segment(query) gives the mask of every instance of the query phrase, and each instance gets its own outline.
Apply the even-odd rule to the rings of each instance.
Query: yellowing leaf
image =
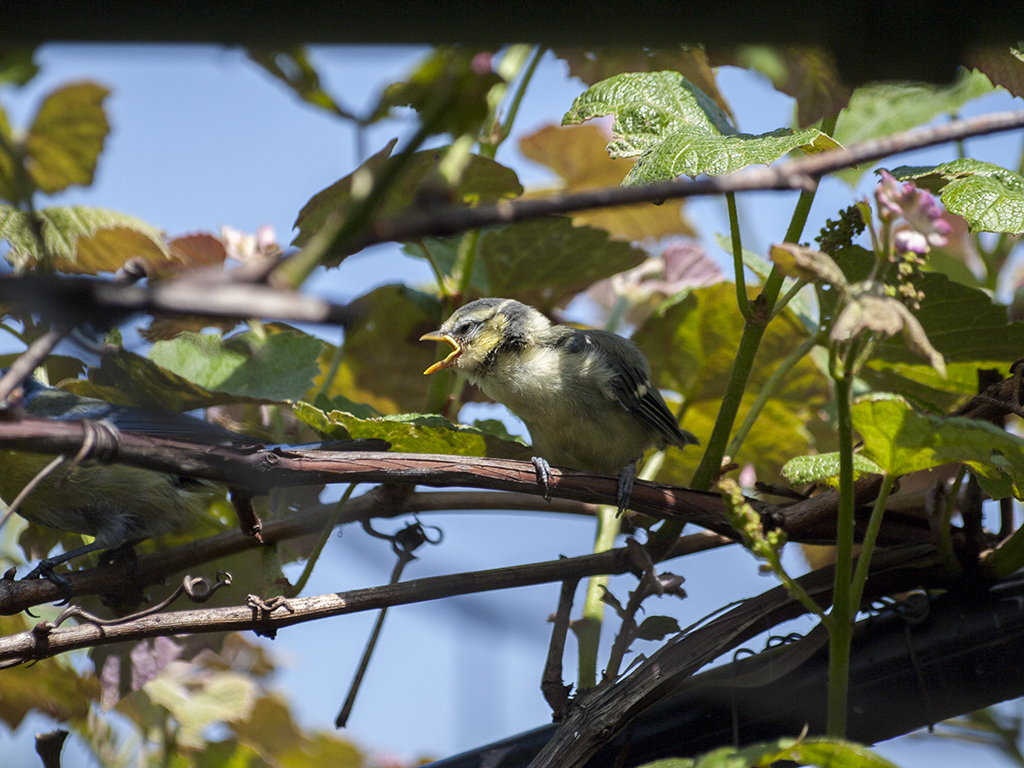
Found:
[[[110,128],[101,104],[109,93],[108,89],[91,82],[81,82],[65,86],[50,94],[43,103],[26,138],[24,146],[27,154],[26,168],[40,190],[51,194],[62,190],[73,184],[91,185],[97,159]]]
[[[6,240],[11,246],[5,257],[16,269],[23,270],[39,265],[67,272],[94,274],[101,271],[116,271],[128,259],[138,255],[157,262],[168,258],[160,231],[140,219],[114,211],[84,206],[59,206],[42,209],[33,214],[11,206],[0,205],[0,240]],[[36,236],[33,215],[42,234],[42,248]]]
[[[632,168],[634,160],[609,158],[605,148],[608,138],[596,125],[567,126],[547,126],[520,140],[520,151],[527,157],[550,168],[563,179],[562,189],[571,192],[589,188],[619,185]],[[685,216],[681,202],[670,201],[660,205],[644,203],[579,212],[572,215],[573,223],[604,229],[614,237],[630,240],[678,235],[695,236],[696,232]],[[535,189],[525,194],[524,198],[549,195],[553,189]]]

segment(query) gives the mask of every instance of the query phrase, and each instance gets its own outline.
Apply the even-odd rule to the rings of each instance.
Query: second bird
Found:
[[[539,457],[556,465],[619,475],[619,509],[628,505],[636,463],[651,446],[698,444],[696,437],[679,427],[651,378],[649,362],[635,344],[613,333],[554,325],[538,310],[511,299],[488,298],[472,302],[455,311],[437,331],[426,334],[420,339],[447,342],[454,350],[443,360],[431,366],[425,373],[450,368],[465,376],[491,398],[507,407],[526,424]],[[546,463],[536,461],[539,472],[546,472]]]

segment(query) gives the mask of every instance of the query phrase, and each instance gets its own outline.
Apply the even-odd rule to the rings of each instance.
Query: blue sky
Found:
[[[12,125],[26,125],[44,93],[70,80],[93,79],[113,89],[106,106],[112,128],[93,187],[60,194],[53,202],[96,205],[136,215],[174,235],[226,226],[248,231],[269,223],[287,244],[296,213],[314,193],[350,172],[358,163],[351,127],[301,102],[237,50],[208,47],[136,46],[46,46],[37,56],[43,72],[25,89],[0,93]],[[350,722],[349,736],[365,749],[404,756],[445,756],[540,725],[551,718],[538,689],[549,629],[545,619],[557,606],[557,584],[393,609]],[[407,569],[406,578],[524,563],[586,553],[592,548],[592,523],[544,515],[461,514],[435,515],[424,521],[444,527],[445,541]],[[269,647],[283,661],[278,683],[304,724],[330,730],[375,615],[361,614],[286,629]],[[348,109],[365,110],[388,82],[399,79],[427,50],[415,47],[314,48],[314,59],[327,87]],[[774,587],[744,551],[733,548],[674,562],[669,568],[686,576],[689,598],[673,610],[684,626],[725,603]],[[523,104],[517,127],[497,159],[516,168],[524,184],[546,182],[551,176],[515,151],[516,138],[559,119],[585,86],[568,76],[563,63],[547,55]],[[306,595],[385,583],[393,563],[387,545],[353,529],[330,541]],[[426,282],[431,278],[423,262],[403,257],[395,246],[384,244],[347,260],[340,269],[314,277],[307,290],[340,302],[356,297],[375,285],[395,281]],[[792,103],[746,71],[723,70],[719,81],[745,132],[767,131],[791,123]],[[782,237],[792,204],[792,194],[759,193],[741,197],[747,247],[763,254],[769,242]],[[966,746],[902,741],[881,748],[902,766],[954,764],[979,754]],[[829,216],[855,198],[841,182],[826,181],[805,232],[808,239]],[[713,252],[713,234],[727,230],[722,202],[705,199],[689,206]],[[50,726],[36,718],[13,735],[0,731],[0,743],[13,739],[15,765],[36,765],[30,734]],[[1019,152],[1018,138],[999,137],[972,142],[973,155],[1005,164]],[[366,147],[371,154],[410,126],[393,120],[370,130]],[[1008,95],[997,94],[967,108],[965,114],[1014,107]],[[945,149],[899,158],[902,164],[951,159]],[[81,746],[70,745],[65,765],[81,764]],[[620,578],[612,584],[622,595],[633,585]],[[865,195],[872,183],[866,178],[856,195]]]

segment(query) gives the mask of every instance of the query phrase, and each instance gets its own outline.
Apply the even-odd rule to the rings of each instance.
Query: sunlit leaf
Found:
[[[205,745],[204,731],[212,724],[229,722],[247,717],[255,703],[256,693],[254,682],[248,675],[229,671],[207,673],[200,682],[187,673],[188,665],[171,666],[159,677],[145,685],[144,690],[152,701],[166,707],[177,722],[176,741],[183,748],[202,749]]]
[[[640,768],[768,768],[780,762],[812,766],[827,766],[831,768],[897,768],[894,764],[856,743],[823,737],[811,737],[802,739],[784,738],[769,742],[759,743],[740,748],[730,746],[716,749],[695,758],[671,758],[647,763]]]
[[[966,158],[934,166],[900,167],[892,170],[893,176],[900,180],[912,180],[919,185],[938,192],[947,210],[964,218],[968,223],[970,232],[986,231],[1016,234],[1024,232],[1024,175],[987,162]]]
[[[924,330],[931,344],[946,360],[947,378],[944,382],[928,364],[906,348],[901,338],[893,338],[879,344],[862,375],[874,383],[892,391],[904,391],[904,386],[914,386],[913,396],[946,409],[961,395],[976,393],[976,374],[971,371],[980,367],[1006,370],[1024,348],[1024,322],[1008,322],[1005,308],[994,303],[984,291],[959,284],[938,273],[924,272],[914,283],[924,294],[920,308],[914,314]],[[846,247],[838,253],[836,259],[851,283],[867,278],[874,262],[873,256],[860,247]]]
[[[530,452],[523,442],[506,441],[478,427],[454,424],[440,415],[409,413],[365,419],[337,410],[326,412],[307,403],[298,403],[295,412],[303,422],[329,438],[343,440],[365,438],[380,438],[389,442],[393,451],[493,457],[526,460],[530,458]]]
[[[717,86],[714,68],[709,64],[708,57],[702,47],[683,45],[675,49],[656,49],[619,47],[590,50],[555,49],[555,55],[567,62],[570,75],[578,78],[589,86],[622,73],[655,72],[666,70],[680,73],[715,101],[724,112],[731,115],[731,110]]]
[[[820,454],[795,457],[783,466],[782,474],[790,483],[797,484],[817,483],[838,476],[840,457],[838,451]],[[853,464],[855,472],[859,473],[880,474],[883,470],[879,465],[859,453],[854,453],[853,458]]]
[[[88,186],[92,181],[97,159],[109,130],[102,103],[109,93],[108,89],[91,82],[81,82],[67,85],[51,93],[42,104],[25,139],[26,168],[41,191],[51,194],[60,191],[73,184]]]
[[[991,91],[993,86],[989,80],[980,72],[961,70],[956,80],[948,86],[900,83],[871,83],[855,90],[846,109],[841,113],[835,132],[836,140],[846,146],[858,142],[898,133],[926,123],[941,114],[956,112],[967,102]],[[870,166],[865,165],[837,172],[838,176],[852,186]]]
[[[305,394],[319,370],[317,361],[323,347],[323,342],[300,331],[283,326],[265,325],[263,334],[251,331],[235,335],[225,339],[217,335],[184,333],[173,340],[155,343],[149,356],[153,362],[207,389],[241,396],[274,400],[297,400]]]
[[[123,349],[115,351],[110,350],[103,356],[100,366],[89,368],[89,380],[77,379],[61,382],[61,387],[80,395],[99,398],[122,405],[152,406],[181,411],[186,411],[239,402],[267,403],[265,399],[249,399],[236,394],[211,391],[157,364],[153,361]]]
[[[611,158],[639,156],[623,184],[628,186],[669,179],[682,175],[723,175],[752,164],[771,163],[794,149],[815,152],[837,147],[836,142],[816,129],[797,131],[783,128],[757,136],[739,133],[731,124],[727,116],[709,97],[680,75],[673,72],[622,74],[598,83],[576,99],[562,124],[576,124],[592,118],[614,114],[613,141],[607,146]]]
[[[632,336],[651,362],[655,383],[664,388],[684,396],[687,408],[681,425],[706,443],[720,409],[725,386],[736,359],[744,320],[736,307],[735,285],[723,284],[692,290],[684,299],[652,315]],[[815,444],[806,424],[817,418],[817,412],[828,398],[828,380],[810,357],[802,359],[784,379],[768,401],[735,460],[742,463],[753,462],[759,477],[773,480],[793,454],[810,453]],[[807,331],[786,312],[767,325],[738,415],[742,419],[776,367],[807,338]],[[698,455],[692,448],[681,452],[669,448],[663,473],[659,478],[667,482],[685,482]]]
[[[983,484],[988,479],[994,482],[1012,481],[1012,492],[1018,498],[1024,497],[1024,441],[987,422],[963,418],[944,418],[928,414],[919,414],[902,398],[880,394],[862,398],[853,404],[853,425],[864,440],[864,454],[892,474],[898,475],[955,462],[966,462],[974,468]]]
[[[423,334],[437,329],[441,322],[441,302],[435,297],[395,283],[377,288],[352,301],[349,306],[357,318],[346,332],[341,363],[335,379],[330,383],[325,395],[333,398],[337,393],[355,402],[369,404],[380,413],[389,414],[422,410],[430,383],[423,371],[436,360],[437,345],[418,341]],[[321,374],[326,373],[330,360],[321,358]]]

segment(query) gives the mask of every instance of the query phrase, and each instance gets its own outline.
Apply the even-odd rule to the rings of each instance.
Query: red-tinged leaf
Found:
[[[222,267],[227,257],[226,248],[219,238],[207,233],[196,233],[173,239],[167,244],[173,259],[179,263],[179,267],[173,271],[204,267]]]
[[[115,272],[129,260],[135,258],[142,258],[152,267],[167,263],[166,252],[162,242],[157,242],[149,235],[141,231],[124,227],[98,230],[93,236],[79,239],[74,259],[55,259],[55,265],[60,271],[79,274],[97,274],[101,272]]]

